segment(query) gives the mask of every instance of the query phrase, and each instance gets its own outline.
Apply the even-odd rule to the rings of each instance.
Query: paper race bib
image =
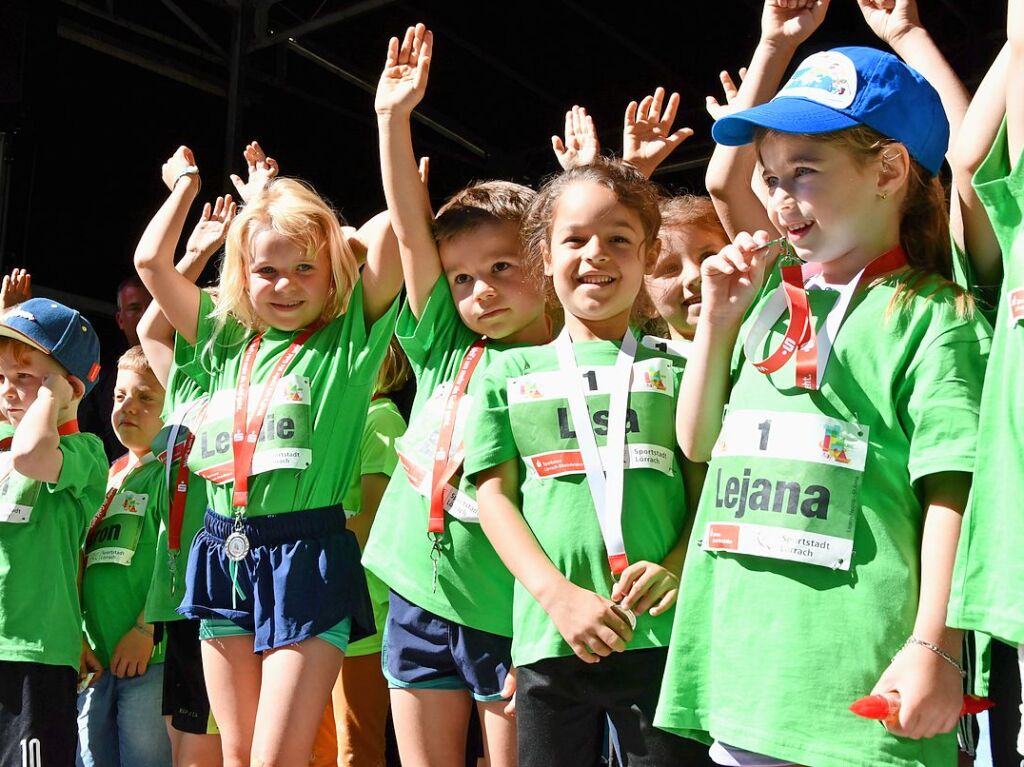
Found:
[[[404,435],[395,441],[396,450],[409,482],[418,494],[430,499],[433,461],[442,421],[444,406],[452,387],[452,382],[448,381],[438,385],[416,417],[410,423]],[[449,483],[445,490],[444,506],[446,513],[463,522],[479,524],[479,512],[476,500]],[[458,406],[452,438],[451,456],[460,463],[464,457],[463,437],[466,423],[472,409],[473,397],[467,392],[461,399]],[[452,480],[456,482],[463,476],[460,469]]]
[[[843,570],[851,568],[854,532],[860,506],[860,489],[867,455],[868,427],[816,414],[745,410],[729,410],[726,415],[709,468],[701,503],[711,509],[702,542],[702,549],[801,562]]]
[[[641,346],[657,351],[675,356],[684,359],[688,359],[691,347],[693,342],[688,340],[677,340],[650,335],[645,335],[640,342]]]
[[[26,524],[30,522],[32,512],[41,488],[41,483],[23,476],[14,471],[12,458],[9,452],[0,453],[0,503],[0,523]]]
[[[87,545],[86,556],[86,568],[98,564],[115,564],[125,566],[130,566],[143,531],[144,520],[150,495],[124,490],[114,496],[104,517],[96,527]]]
[[[506,384],[510,419],[530,478],[542,480],[584,473],[585,469],[568,403],[568,383],[563,371],[545,371],[525,374],[508,380]],[[664,357],[634,361],[628,408],[626,414],[626,443],[622,460],[626,469],[652,469],[674,476],[675,439],[674,429],[675,377],[671,361]],[[602,462],[607,462],[608,405],[614,368],[610,366],[580,366],[580,370]]]
[[[280,469],[304,470],[312,463],[309,379],[296,373],[282,377],[275,389],[260,433],[252,463],[250,476]],[[198,428],[195,441],[188,460],[190,470],[214,484],[223,484],[233,481],[233,462],[232,439],[234,404],[234,389],[218,391],[212,395],[202,423]],[[250,415],[259,401],[263,390],[263,384],[254,384],[248,401]]]

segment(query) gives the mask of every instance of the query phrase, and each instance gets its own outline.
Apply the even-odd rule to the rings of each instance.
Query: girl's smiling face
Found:
[[[603,185],[588,181],[579,181],[568,186],[559,197],[550,226],[550,243],[544,258],[544,272],[552,279],[555,291],[567,314],[584,321],[597,322],[628,317],[643,283],[644,276],[657,256],[660,244],[658,240],[648,247],[641,218],[637,212],[623,205],[612,191]]]
[[[830,265],[838,272],[855,271],[898,241],[898,218],[886,213],[898,208],[897,199],[882,206],[889,189],[880,158],[862,162],[850,151],[834,143],[798,135],[770,133],[760,142],[759,149],[763,178],[768,190],[768,212],[774,224],[792,243],[798,256],[807,261]]]
[[[328,299],[332,278],[331,267],[327,254],[322,250],[314,255],[304,252],[299,245],[272,229],[263,229],[253,239],[248,278],[248,292],[255,314],[268,325],[279,330],[290,331],[310,326],[320,319]]]

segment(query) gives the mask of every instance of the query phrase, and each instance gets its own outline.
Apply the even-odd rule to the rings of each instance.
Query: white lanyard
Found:
[[[607,437],[605,453],[609,465],[605,466],[598,448],[579,370],[568,331],[564,329],[555,341],[560,367],[569,373],[568,402],[590,491],[600,526],[612,572],[617,575],[628,566],[622,531],[622,511],[624,478],[626,413],[632,377],[632,365],[637,349],[637,340],[628,328],[618,353],[611,386]]]

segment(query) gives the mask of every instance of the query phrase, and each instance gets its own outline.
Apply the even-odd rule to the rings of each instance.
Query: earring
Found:
[[[882,192],[877,194],[876,196],[881,200],[885,200],[888,196],[888,192],[886,191],[887,192]]]

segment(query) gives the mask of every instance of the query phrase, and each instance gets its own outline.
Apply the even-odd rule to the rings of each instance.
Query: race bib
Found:
[[[130,566],[142,534],[149,495],[123,490],[115,495],[103,518],[92,532],[86,548],[86,568],[98,564],[115,564],[125,566]]]
[[[563,371],[546,371],[526,374],[506,381],[509,415],[530,478],[543,480],[586,472],[570,415],[568,400],[568,382]],[[675,439],[674,435],[675,377],[671,361],[663,357],[634,361],[629,403],[626,414],[626,443],[622,458],[626,469],[653,469],[669,476],[674,476]],[[594,431],[603,464],[615,458],[607,455],[608,404],[614,367],[608,366],[580,368]]]
[[[281,378],[274,390],[263,424],[252,461],[250,476],[280,469],[304,470],[310,466],[312,457],[310,426],[310,394],[309,379],[298,374],[292,374]],[[223,484],[233,481],[233,457],[232,442],[234,403],[234,389],[217,391],[211,398],[188,459],[189,469],[214,484]],[[254,384],[248,399],[250,416],[259,401],[263,390],[263,384]],[[338,435],[342,438],[351,435]]]
[[[441,426],[444,407],[452,387],[452,382],[448,381],[437,386],[431,396],[410,424],[404,435],[395,441],[396,450],[409,482],[418,494],[430,499],[433,465]],[[447,514],[464,522],[479,524],[479,512],[476,500],[449,483],[445,489],[444,507]],[[472,408],[473,396],[467,393],[460,400],[456,416],[451,445],[451,458],[461,463],[464,457],[463,437],[466,423]],[[453,481],[457,482],[462,475],[461,470],[455,474]]]
[[[851,566],[855,525],[860,506],[859,495],[867,455],[868,427],[816,414],[744,410],[730,410],[726,414],[709,468],[701,503],[711,509],[702,542],[702,549],[794,561],[845,570]]]
[[[642,346],[662,353],[671,354],[684,360],[688,359],[693,342],[688,340],[677,340],[649,335],[645,335],[640,342]]]
[[[14,471],[12,457],[9,452],[0,453],[0,513],[0,523],[27,524],[30,520],[34,505],[38,497],[41,487],[41,483],[23,476]]]

